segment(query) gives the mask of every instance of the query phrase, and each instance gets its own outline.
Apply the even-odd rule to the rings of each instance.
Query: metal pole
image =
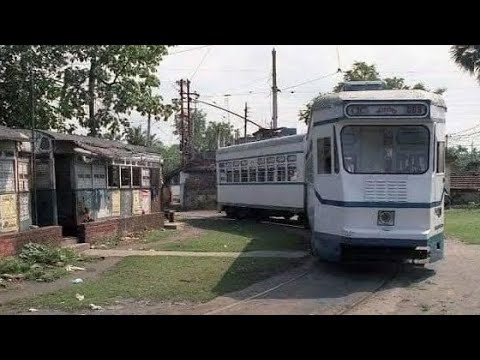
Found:
[[[186,80],[187,92],[187,132],[188,134],[186,139],[188,152],[188,158],[190,159],[192,158],[193,150],[193,145],[192,147],[193,139],[193,131],[191,113],[190,104],[191,100],[190,95],[190,80]]]
[[[148,115],[147,132],[147,146],[151,146],[151,115],[149,111]]]
[[[180,112],[180,118],[181,124],[180,128],[181,132],[181,139],[180,139],[182,158],[182,165],[185,165],[185,147],[184,149],[185,141],[184,120],[184,100],[183,95],[184,97],[183,88],[183,80],[184,79],[180,80],[180,103],[181,107]]]
[[[277,127],[278,111],[277,94],[278,88],[277,90],[276,73],[276,52],[274,48],[272,51],[272,126],[275,130]]]
[[[245,102],[244,115],[244,134],[245,144],[247,141],[247,117],[248,111],[247,102]]]
[[[31,59],[30,70],[30,95],[31,117],[31,136],[32,140],[31,157],[31,182],[32,180],[31,189],[33,190],[32,213],[32,224],[38,225],[37,199],[36,178],[36,169],[35,144],[35,129],[36,125],[35,118],[35,110],[34,87],[34,79],[33,64]]]

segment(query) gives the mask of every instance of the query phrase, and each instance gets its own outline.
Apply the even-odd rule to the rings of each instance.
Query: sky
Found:
[[[176,81],[182,79],[191,79],[191,89],[200,95],[200,100],[217,104],[241,115],[247,101],[249,109],[249,118],[266,127],[270,125],[272,104],[271,91],[271,51],[275,47],[277,58],[277,87],[282,90],[278,96],[278,126],[297,128],[297,133],[304,133],[307,127],[298,120],[299,110],[320,92],[329,92],[342,78],[342,73],[335,73],[339,67],[344,71],[350,69],[355,60],[375,64],[381,77],[403,77],[408,85],[422,82],[429,88],[447,87],[444,98],[447,105],[447,133],[454,133],[480,125],[480,84],[469,74],[460,69],[451,59],[448,45],[301,45],[181,45],[171,49],[158,68],[158,73],[161,83],[159,92],[166,103],[179,96]],[[197,104],[198,108],[206,112],[208,121],[229,121],[236,128],[243,129],[243,120],[206,105]],[[173,144],[179,140],[173,133],[173,119],[166,122],[155,122],[151,130],[166,144]],[[472,140],[480,147],[480,134],[457,141],[469,145]],[[146,119],[136,117],[133,123],[146,126]],[[254,132],[257,128],[249,123],[248,133]]]

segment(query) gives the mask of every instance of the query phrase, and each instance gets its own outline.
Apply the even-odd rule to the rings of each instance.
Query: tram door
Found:
[[[331,210],[331,206],[326,206],[321,201],[325,199],[341,199],[341,191],[342,187],[339,175],[339,169],[338,150],[335,127],[331,124],[317,127],[316,134],[312,137],[313,143],[312,149],[314,162],[313,166],[314,170],[314,179],[315,187],[313,197],[316,201],[315,206],[315,217],[316,231],[324,232],[330,228],[334,229],[339,226],[334,223],[339,220]]]

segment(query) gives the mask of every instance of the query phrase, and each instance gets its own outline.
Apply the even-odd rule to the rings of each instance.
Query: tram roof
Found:
[[[353,101],[426,101],[433,105],[446,109],[446,105],[443,97],[435,93],[422,90],[378,90],[374,91],[346,91],[335,93],[327,94],[318,98],[314,103],[311,110],[319,110],[343,104],[344,102]]]
[[[240,151],[257,149],[264,148],[270,146],[275,146],[302,142],[306,134],[296,134],[298,135],[285,136],[264,140],[256,141],[248,143],[230,146],[218,149],[216,154],[221,154],[232,153]]]

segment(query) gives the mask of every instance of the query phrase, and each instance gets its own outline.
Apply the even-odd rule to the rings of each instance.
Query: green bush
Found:
[[[40,244],[29,243],[23,246],[21,253],[16,257],[12,257],[0,260],[0,274],[24,274],[26,280],[31,280],[44,281],[46,282],[55,280],[67,272],[64,267],[68,263],[85,260],[70,249],[60,248],[55,248]]]

